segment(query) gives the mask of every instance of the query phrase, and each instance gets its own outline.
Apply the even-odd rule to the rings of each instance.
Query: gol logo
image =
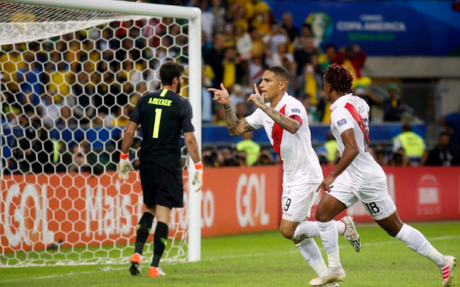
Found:
[[[241,227],[261,225],[269,225],[269,214],[266,213],[265,208],[265,174],[258,175],[253,173],[249,175],[243,174],[240,175],[237,186],[236,201],[236,207],[238,222]]]

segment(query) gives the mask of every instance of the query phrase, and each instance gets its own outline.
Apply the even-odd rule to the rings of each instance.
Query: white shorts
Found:
[[[396,207],[388,192],[387,184],[386,180],[373,183],[357,183],[352,180],[348,172],[345,171],[334,181],[333,186],[329,194],[349,207],[355,204],[358,200],[362,202],[363,206],[374,220],[379,220],[387,218],[396,211]]]
[[[311,209],[319,193],[315,192],[320,184],[306,184],[302,185],[298,185],[289,187],[283,187],[282,204],[282,213],[283,211],[282,219],[294,222],[301,222],[310,217],[311,213]]]

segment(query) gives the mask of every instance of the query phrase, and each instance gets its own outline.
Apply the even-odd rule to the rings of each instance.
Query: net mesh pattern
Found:
[[[143,211],[142,194],[138,172],[132,172],[127,182],[119,181],[116,172],[123,130],[137,101],[144,94],[160,88],[159,67],[166,61],[172,60],[188,66],[188,21],[183,19],[156,18],[50,7],[0,2],[0,43],[2,47],[0,54],[1,84],[1,148],[0,257],[0,266],[19,266],[73,264],[127,263],[132,252],[137,223]],[[185,260],[187,256],[187,208],[174,209],[170,226],[170,241],[163,260]],[[134,166],[140,166],[137,155],[142,135],[137,134],[129,154]],[[145,258],[151,257],[152,253],[152,235],[146,245]],[[184,172],[185,206],[187,202],[188,176]],[[181,94],[187,96],[187,76]]]

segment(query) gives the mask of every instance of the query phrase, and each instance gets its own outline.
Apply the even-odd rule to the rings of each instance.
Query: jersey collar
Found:
[[[288,97],[289,96],[287,92],[285,92],[280,101],[277,105],[277,106],[272,109],[274,109],[278,111],[286,104]]]
[[[350,93],[348,94],[347,94],[338,98],[330,107],[331,110],[333,110],[340,106],[344,106],[345,103],[353,97],[354,96]]]

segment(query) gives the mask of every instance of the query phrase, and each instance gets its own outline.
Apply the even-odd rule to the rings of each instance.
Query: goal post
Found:
[[[99,215],[100,210],[94,210],[95,206],[113,206],[112,214],[119,214],[124,217],[130,209],[135,213],[140,211],[139,206],[125,195],[115,195],[120,189],[119,183],[115,181],[113,172],[109,177],[105,174],[108,164],[102,166],[104,174],[99,178],[83,173],[73,177],[68,174],[44,174],[33,178],[30,172],[8,176],[12,177],[21,178],[21,188],[7,181],[3,174],[8,166],[8,161],[3,161],[4,155],[4,146],[10,145],[9,138],[15,136],[12,131],[8,138],[2,125],[1,145],[2,160],[0,164],[0,188],[2,193],[8,188],[8,199],[12,206],[7,206],[6,202],[0,203],[0,230],[11,233],[18,244],[32,247],[33,258],[38,258],[38,265],[46,264],[47,256],[36,253],[31,242],[18,243],[23,238],[31,238],[37,230],[46,230],[58,227],[67,228],[66,225],[75,226],[80,222],[73,223],[68,220],[58,224],[54,222],[47,224],[47,209],[51,206],[57,206],[56,216],[66,217],[65,209],[69,207],[74,214],[81,217],[83,213],[105,226],[123,229],[126,222],[111,222],[108,215]],[[28,19],[5,24],[5,19],[0,19],[0,25],[9,28],[0,33],[0,45],[35,42],[47,38],[55,37],[116,21],[136,20],[142,18],[171,18],[188,20],[188,29],[187,42],[184,46],[179,48],[180,53],[187,49],[187,57],[188,97],[191,104],[194,116],[192,120],[199,148],[201,151],[201,79],[202,75],[201,60],[201,11],[196,8],[133,2],[98,0],[74,0],[70,1],[54,0],[1,0],[0,5],[7,3],[22,5],[34,5],[38,12],[42,9],[56,9],[57,13],[63,13],[58,21],[46,20],[36,21],[32,19],[29,26],[21,26]],[[188,234],[188,248],[186,256],[188,261],[192,262],[201,260],[201,192],[195,193],[191,181],[194,171],[193,161],[189,157],[187,161],[188,177],[188,192],[186,196],[187,230],[184,234]],[[80,199],[57,201],[56,193],[66,193],[70,196],[90,194],[89,190],[91,185],[97,186],[103,184],[111,185],[99,187],[84,204]],[[82,130],[85,140],[91,139],[104,148],[108,143],[100,139],[101,135],[94,132],[91,128],[83,127],[77,124],[78,128]],[[64,11],[74,11],[87,12],[88,19],[73,19],[66,23]],[[51,233],[44,232],[40,244],[52,249],[59,248],[59,242],[52,242]],[[85,236],[93,238],[92,245],[96,244],[102,234],[97,231],[93,234],[67,234],[65,238],[73,236],[79,240]],[[116,125],[103,131],[111,136],[121,136],[123,128]],[[45,187],[55,177],[62,184],[53,190],[44,188],[39,193],[36,188]],[[21,77],[21,73],[7,75],[10,81],[1,85],[11,84],[19,87],[16,76]],[[55,153],[64,143],[62,139],[54,141],[48,141]],[[20,70],[19,61],[15,62],[8,58],[8,63],[0,63],[2,65],[12,64],[15,70]],[[91,14],[92,11],[103,12],[107,13],[106,18],[99,18]],[[35,261],[31,260],[26,255],[23,266],[36,265]],[[45,26],[55,28],[46,30],[48,34],[38,35],[37,31]],[[26,220],[17,218],[21,212],[36,220]],[[58,133],[63,137],[67,131],[52,129],[49,134]],[[23,200],[33,201],[28,206],[19,208]],[[63,264],[76,264],[63,255]],[[33,132],[38,138],[42,127],[38,127]],[[37,161],[27,163],[31,172]],[[22,51],[18,57],[23,61],[27,51]],[[16,220],[16,226],[5,228],[9,223]],[[110,251],[98,250],[94,254],[105,254]],[[84,258],[85,254],[76,254],[75,259]],[[116,243],[108,239],[108,246],[115,246]],[[30,230],[26,232],[20,228],[27,225]],[[21,192],[26,194],[26,199],[18,197]],[[122,204],[128,202],[132,205],[127,209]],[[0,266],[12,266],[7,263],[0,261]],[[108,201],[103,195],[113,193]],[[55,56],[56,52],[49,52],[48,58]],[[70,139],[75,142],[76,134],[71,134]],[[53,86],[60,93],[61,85]],[[14,266],[22,258],[15,258]],[[2,255],[8,246],[2,246]],[[78,50],[70,52],[74,55],[79,54]],[[72,81],[79,81],[75,74]],[[131,238],[126,238],[126,244],[130,243]],[[73,116],[75,111],[73,108],[69,113]],[[62,116],[63,108],[57,113]],[[78,206],[81,211],[72,210]],[[74,246],[68,246],[76,253]],[[11,112],[3,117],[8,119]],[[9,146],[7,150],[18,148]],[[47,200],[43,194],[47,195],[51,199]],[[21,119],[17,114],[18,125]],[[152,76],[158,82],[158,76]],[[50,83],[44,89],[50,89]],[[6,41],[5,36],[13,41]],[[38,44],[39,51],[43,44]],[[123,111],[123,106],[116,107]],[[49,11],[47,16],[53,18]],[[38,111],[34,107],[32,113]],[[11,33],[6,36],[6,30]],[[53,43],[56,47],[59,41]],[[119,69],[123,69],[123,62]],[[180,218],[177,225],[181,224]],[[37,152],[37,158],[41,157]],[[10,210],[16,208],[15,212]]]

